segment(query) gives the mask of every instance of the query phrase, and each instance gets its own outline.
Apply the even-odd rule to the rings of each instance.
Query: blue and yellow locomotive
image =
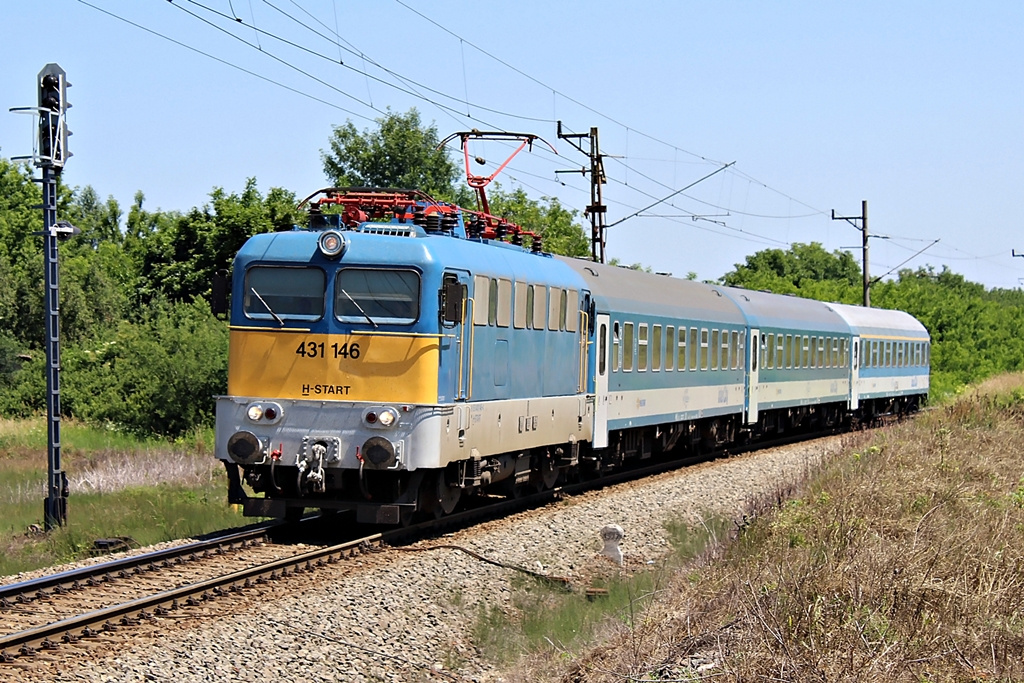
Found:
[[[236,256],[233,272],[228,393],[217,401],[217,456],[228,466],[231,502],[243,503],[246,515],[294,517],[307,508],[355,511],[359,522],[402,524],[418,513],[439,516],[453,511],[463,495],[482,492],[515,493],[554,487],[560,476],[594,473],[679,447],[693,450],[814,425],[828,426],[883,412],[915,410],[928,391],[928,334],[911,316],[710,285],[545,254],[539,237],[489,214],[467,211],[411,191],[360,188],[323,190],[311,204],[311,227],[251,237]],[[861,348],[880,361],[861,368]]]

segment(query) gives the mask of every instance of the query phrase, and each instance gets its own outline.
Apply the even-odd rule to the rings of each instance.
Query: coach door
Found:
[[[747,383],[745,392],[746,408],[746,424],[756,423],[758,419],[758,409],[759,399],[758,384],[760,336],[758,329],[750,329],[747,348],[749,355],[748,361]]]
[[[852,355],[850,365],[850,401],[849,410],[856,410],[859,406],[858,392],[860,356],[859,352],[861,345],[859,337],[852,337]]]
[[[596,342],[595,389],[593,443],[593,448],[604,448],[608,446],[608,394],[610,363],[610,326],[609,315],[599,313],[596,317]]]

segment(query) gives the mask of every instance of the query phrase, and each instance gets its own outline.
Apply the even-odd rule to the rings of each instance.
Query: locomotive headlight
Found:
[[[335,230],[329,230],[322,233],[318,241],[319,250],[325,257],[333,259],[340,257],[346,249],[346,241],[343,235],[339,232]]]
[[[253,404],[248,407],[247,412],[247,416],[251,421],[256,422],[260,420],[263,417],[264,411],[263,407],[259,404]]]
[[[375,408],[364,411],[363,416],[363,421],[367,426],[377,428],[387,428],[396,424],[400,418],[398,412],[395,408],[387,407]]]

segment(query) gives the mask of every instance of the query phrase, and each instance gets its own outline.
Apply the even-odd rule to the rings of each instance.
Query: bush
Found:
[[[228,332],[226,325],[212,316],[205,302],[198,300],[190,304],[155,301],[142,312],[139,322],[122,322],[111,332],[86,345],[68,350],[63,359],[64,373],[63,414],[93,422],[112,423],[140,435],[155,434],[176,437],[211,422],[214,414],[214,396],[226,391]]]

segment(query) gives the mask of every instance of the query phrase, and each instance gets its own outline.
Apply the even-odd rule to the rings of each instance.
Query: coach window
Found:
[[[603,322],[599,327],[599,333],[598,337],[599,341],[599,349],[598,353],[599,375],[604,376],[606,372],[607,358],[607,325]]]
[[[914,342],[914,366],[921,366],[922,350],[922,346],[921,342]]]
[[[809,366],[810,357],[809,356],[809,337],[805,335],[802,338],[802,356],[800,366],[805,368]]]
[[[844,338],[840,340],[840,347],[841,361],[842,367],[847,367],[848,363],[848,340]]]
[[[560,308],[563,302],[563,290],[551,286],[548,304],[548,330],[559,330],[559,318]]]
[[[621,364],[621,351],[620,328],[620,323],[616,321],[613,327],[612,352],[612,372],[618,372]]]
[[[762,341],[764,345],[765,351],[762,358],[762,368],[767,369],[772,369],[775,367],[774,360],[774,355],[775,333],[762,334]]]
[[[738,337],[737,352],[738,359],[737,368],[741,370],[745,369],[746,362],[745,359],[745,333],[737,332]]]
[[[706,328],[701,328],[700,333],[700,370],[707,370],[709,365],[709,355],[708,351],[709,343],[709,330]]]
[[[524,329],[527,325],[527,308],[528,300],[526,283],[521,281],[514,282],[514,303],[513,326],[518,329]]]
[[[419,318],[420,275],[413,270],[392,270],[356,268],[344,268],[336,275],[334,304],[336,317],[344,322],[365,322],[397,324],[411,324]]]
[[[512,315],[512,282],[507,279],[498,279],[497,284],[497,313],[496,322],[498,327],[509,327]]]
[[[680,326],[678,329],[678,337],[677,350],[678,354],[677,359],[677,369],[680,371],[684,371],[688,369],[687,362],[687,328]]]
[[[689,330],[689,348],[688,369],[691,371],[695,371],[698,369],[699,355],[698,328],[692,326]]]
[[[925,343],[924,356],[924,364],[929,366],[930,362],[930,342]]]
[[[884,344],[884,367],[892,367],[892,342],[887,340]]]
[[[784,350],[785,368],[792,368],[793,364],[793,341],[792,343],[793,335],[791,334],[786,334],[784,341]]]
[[[665,333],[666,350],[665,355],[665,370],[673,370],[676,351],[674,347],[675,343],[675,330],[674,326],[666,326]]]
[[[839,338],[832,338],[832,353],[833,363],[834,367],[842,367],[841,363],[841,359],[839,353]]]
[[[648,357],[649,353],[648,348],[648,325],[645,323],[640,323],[638,327],[638,354],[637,370],[641,372],[648,370]]]
[[[740,360],[742,357],[740,343],[739,331],[732,330],[731,333],[731,362],[730,364],[732,369],[738,369],[740,364]]]
[[[809,367],[813,368],[817,367],[816,358],[817,336],[810,336],[810,358]]]
[[[825,351],[825,337],[818,337],[818,345],[817,349],[818,361],[818,367],[820,368],[825,367],[824,363]]]
[[[651,366],[652,370],[657,371],[661,369],[663,353],[662,325],[652,325],[652,336],[651,343],[652,347],[651,356]]]
[[[579,319],[579,303],[577,290],[569,289],[566,296],[565,330],[569,332],[575,332],[577,329],[577,323]]]
[[[702,365],[703,369],[718,370],[718,354],[719,332],[716,328],[710,331],[710,343],[706,335],[702,340],[702,352],[705,353],[705,360]]]
[[[778,369],[784,369],[784,342],[785,336],[781,333],[776,335],[775,348],[775,367]]]
[[[304,320],[318,320],[324,315],[326,279],[324,271],[318,268],[278,267],[255,266],[245,273],[245,291],[243,299],[243,310],[248,318],[263,320],[294,318]]]
[[[632,371],[634,358],[634,323],[624,322],[623,339],[623,371]]]

